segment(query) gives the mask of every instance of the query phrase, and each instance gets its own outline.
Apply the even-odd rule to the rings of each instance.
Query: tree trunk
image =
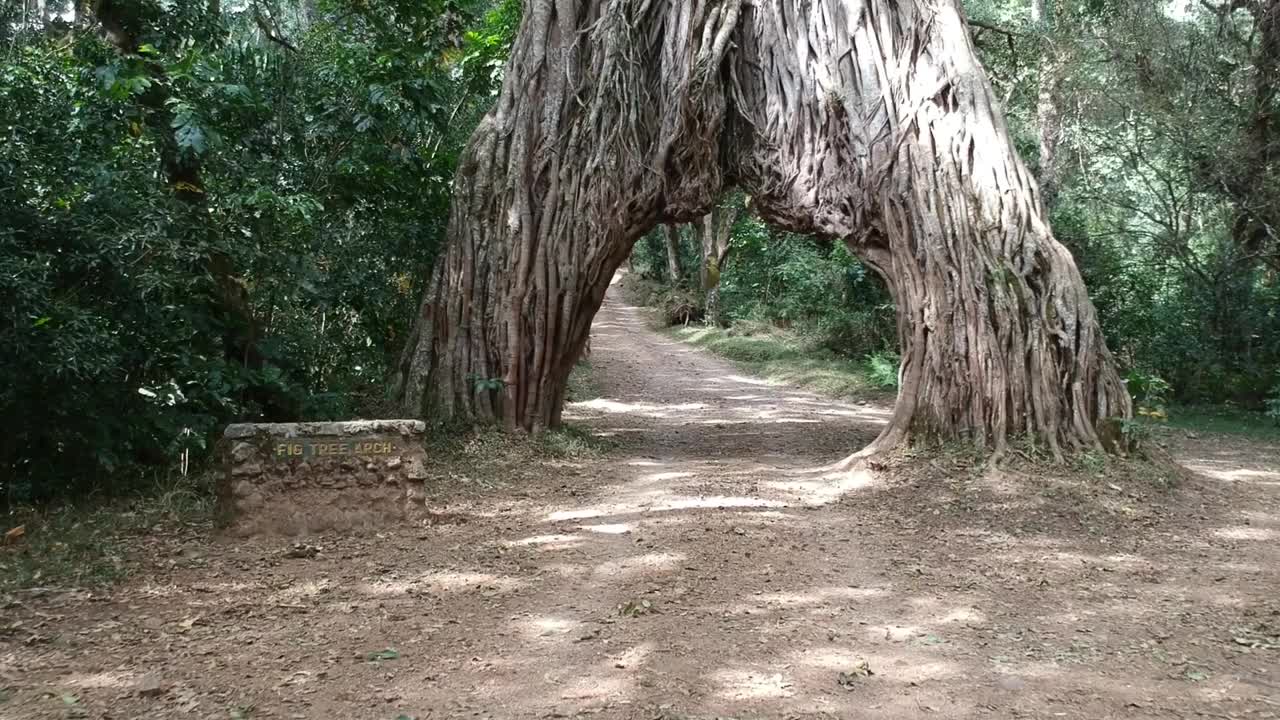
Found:
[[[720,325],[719,289],[721,273],[729,252],[732,229],[741,211],[736,198],[726,203],[722,203],[702,218],[701,222],[694,225],[701,253],[700,282],[705,295],[705,316],[708,323],[714,325]]]
[[[558,423],[564,383],[611,276],[638,237],[660,222],[686,222],[709,212],[725,181],[741,185],[764,220],[786,228],[840,238],[885,278],[897,302],[903,356],[901,392],[891,422],[870,450],[888,449],[911,438],[969,438],[1000,451],[1013,435],[1030,434],[1056,451],[1102,447],[1098,429],[1111,417],[1130,417],[1130,400],[1114,368],[1074,261],[1048,230],[1037,185],[1017,156],[955,0],[798,0],[783,4],[719,0],[530,1],[497,106],[478,129],[459,169],[448,251],[435,272],[395,390],[408,410],[437,418],[498,419],[510,427],[535,429]]]
[[[1069,253],[1052,237],[1035,182],[1017,155],[956,3],[950,0],[864,0],[809,16],[803,52],[794,49],[792,18],[756,9],[746,11],[738,44],[732,144],[749,149],[737,158],[735,179],[750,189],[761,217],[795,229],[844,238],[853,251],[883,276],[897,304],[901,350],[900,393],[891,422],[870,450],[886,449],[913,437],[968,437],[1001,452],[1012,435],[1031,435],[1053,450],[1101,448],[1099,429],[1110,418],[1131,416],[1130,400],[1112,362],[1082,280]]]
[[[1277,123],[1276,101],[1280,90],[1280,0],[1267,0],[1249,5],[1254,18],[1255,35],[1258,39],[1254,62],[1252,112],[1245,139],[1245,155],[1235,179],[1236,220],[1233,225],[1233,236],[1243,253],[1257,256],[1274,267],[1280,267],[1280,243],[1276,242],[1272,225],[1274,218],[1267,217],[1267,194],[1270,190],[1269,176],[1274,172],[1277,142],[1274,136]]]
[[[1030,16],[1034,31],[1038,34],[1040,46],[1038,71],[1037,124],[1039,144],[1039,180],[1042,198],[1047,210],[1051,211],[1056,205],[1060,185],[1061,165],[1058,156],[1058,148],[1062,135],[1062,125],[1059,95],[1061,80],[1061,64],[1054,38],[1055,24],[1051,9],[1046,6],[1046,0],[1032,0]]]
[[[680,240],[678,226],[671,224],[667,224],[662,227],[665,241],[668,273],[672,286],[679,285],[682,279],[682,273],[680,263]]]
[[[481,123],[459,163],[446,252],[439,261],[402,360],[400,377],[392,390],[408,412],[438,420],[497,421],[510,428],[539,429],[559,423],[566,380],[614,272],[638,238],[661,222],[687,222],[707,211],[723,184],[717,154],[726,103],[720,73],[742,0],[587,0],[533,0],[527,4],[496,106]]]

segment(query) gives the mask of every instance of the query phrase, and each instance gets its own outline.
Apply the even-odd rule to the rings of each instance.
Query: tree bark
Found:
[[[726,204],[722,203],[702,218],[701,222],[694,225],[701,252],[700,283],[705,295],[705,317],[708,324],[718,325],[721,321],[719,299],[719,289],[722,270],[729,253],[732,230],[740,212],[740,208],[735,198]]]
[[[446,252],[437,265],[392,392],[409,412],[440,420],[497,421],[511,428],[535,430],[558,424],[567,378],[614,272],[638,238],[661,222],[688,222],[709,209],[722,184],[718,149],[726,102],[720,74],[742,0],[537,0],[528,2],[497,103],[475,132],[458,170]]]
[[[667,266],[669,279],[673,286],[681,283],[682,273],[680,262],[680,240],[678,226],[671,224],[665,224],[663,229],[666,251]]]
[[[897,303],[903,360],[900,393],[890,424],[868,451],[885,450],[914,438],[968,438],[1001,452],[1014,435],[1031,435],[1055,451],[1102,448],[1101,426],[1132,413],[1074,261],[1048,229],[1037,184],[1017,156],[955,0],[794,0],[784,3],[747,3],[740,0],[543,0],[529,3],[498,104],[477,131],[459,169],[448,251],[436,271],[394,389],[408,410],[433,417],[500,421],[512,428],[536,429],[558,423],[565,380],[611,276],[638,237],[660,222],[688,222],[707,213],[726,182],[742,187],[763,219],[781,227],[840,239],[885,278]]]
[[[1047,0],[1032,0],[1030,18],[1038,37],[1040,45],[1038,75],[1037,110],[1037,125],[1039,144],[1039,181],[1043,201],[1047,210],[1052,211],[1056,205],[1060,185],[1061,165],[1058,156],[1058,148],[1062,135],[1062,123],[1059,96],[1061,80],[1061,64],[1054,38],[1055,24],[1051,9],[1047,7]]]

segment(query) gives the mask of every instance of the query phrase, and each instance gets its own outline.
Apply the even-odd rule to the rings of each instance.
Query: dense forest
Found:
[[[455,171],[468,139],[496,97],[521,13],[519,0],[329,0],[181,3],[164,0],[73,2],[19,0],[0,8],[0,127],[0,293],[12,316],[0,335],[0,481],[5,504],[21,504],[126,489],[152,473],[168,473],[205,459],[225,422],[289,420],[394,415],[387,391],[444,240]],[[1160,420],[1174,403],[1225,404],[1280,420],[1280,89],[1280,2],[969,0],[969,28],[1008,117],[1016,145],[1037,176],[1055,233],[1076,258],[1138,411]],[[858,359],[887,385],[897,381],[897,336],[892,303],[881,281],[840,243],[769,227],[757,218],[751,196],[730,192],[704,221],[660,228],[637,244],[631,266],[673,322],[785,329],[826,352]]]

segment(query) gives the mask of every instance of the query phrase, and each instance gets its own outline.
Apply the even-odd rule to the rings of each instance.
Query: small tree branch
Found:
[[[1010,38],[1021,37],[1023,33],[1010,30],[981,21],[970,18],[966,20],[970,26],[982,30],[998,33]]]
[[[292,52],[298,52],[297,47],[281,35],[278,30],[272,27],[273,23],[263,12],[259,3],[254,1],[254,14],[255,22],[266,38]]]

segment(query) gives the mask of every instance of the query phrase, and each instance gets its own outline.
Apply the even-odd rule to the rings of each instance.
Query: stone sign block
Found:
[[[232,424],[224,432],[225,471],[217,493],[223,522],[235,535],[264,534],[291,535],[379,526],[391,521],[411,519],[425,511],[424,481],[428,479],[427,458],[422,444],[426,423],[414,420],[379,420],[343,422]]]

